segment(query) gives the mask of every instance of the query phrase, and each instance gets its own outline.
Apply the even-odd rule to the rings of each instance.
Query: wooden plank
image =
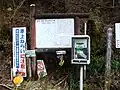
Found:
[[[89,18],[89,13],[43,13],[41,14],[37,14],[33,16],[37,19],[38,18],[73,18],[77,17],[82,18]]]

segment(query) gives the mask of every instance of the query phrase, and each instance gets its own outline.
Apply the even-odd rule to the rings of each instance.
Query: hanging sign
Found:
[[[25,52],[25,56],[28,57],[36,57],[35,50],[26,50]]]
[[[16,28],[12,28],[12,34],[13,38],[12,36],[13,44],[13,76],[17,76],[16,75],[18,72],[23,74],[21,75],[24,77],[26,77],[26,63],[25,56],[26,44],[25,46],[26,42],[26,27],[14,27]]]

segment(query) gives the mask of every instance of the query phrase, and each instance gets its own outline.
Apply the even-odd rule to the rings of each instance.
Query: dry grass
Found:
[[[55,86],[50,82],[45,79],[44,80],[32,81],[24,81],[21,85],[21,86],[17,88],[17,90],[68,90],[68,88],[67,87],[63,88],[63,87],[59,85],[57,86]],[[16,90],[16,88],[15,86],[13,89],[14,90]]]

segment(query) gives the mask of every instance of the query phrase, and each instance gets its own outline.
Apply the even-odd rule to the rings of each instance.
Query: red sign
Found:
[[[44,71],[44,66],[43,62],[38,61],[37,66],[38,70],[43,71]]]

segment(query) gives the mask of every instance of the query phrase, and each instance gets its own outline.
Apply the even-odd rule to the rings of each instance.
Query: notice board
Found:
[[[72,46],[71,42],[71,38],[74,34],[74,18],[64,18],[62,19],[37,19],[35,20],[36,36],[36,48],[71,48]]]

